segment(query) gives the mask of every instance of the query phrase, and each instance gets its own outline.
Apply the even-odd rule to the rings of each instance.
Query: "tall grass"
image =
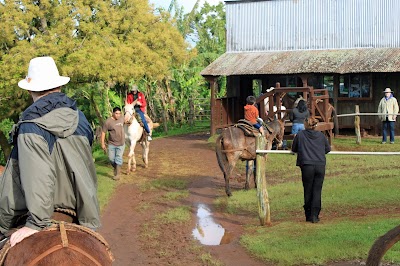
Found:
[[[267,179],[272,221],[276,226],[268,228],[252,227],[251,225],[242,239],[243,245],[248,248],[250,252],[261,259],[283,265],[308,264],[321,264],[334,260],[342,260],[365,259],[369,249],[376,237],[384,233],[396,225],[400,224],[399,204],[400,200],[400,165],[398,156],[364,155],[327,155],[327,170],[323,188],[321,220],[319,224],[306,223],[303,212],[303,192],[300,169],[295,166],[296,156],[284,154],[270,154],[267,161]],[[228,213],[252,215],[254,219],[252,224],[258,224],[258,212],[256,190],[247,191],[234,191],[231,198],[222,197],[214,202]],[[381,144],[379,138],[369,139],[363,139],[362,145],[355,144],[354,138],[336,138],[333,144],[335,150],[384,151],[400,151],[400,145]],[[385,260],[400,263],[399,245],[386,255]]]
[[[395,218],[358,220],[351,220],[343,219],[334,222],[328,221],[322,224],[283,222],[271,228],[261,228],[257,229],[256,233],[244,235],[241,239],[241,243],[248,248],[251,253],[255,254],[260,258],[281,265],[316,264],[323,265],[330,261],[343,260],[341,261],[360,259],[365,261],[369,249],[376,238],[392,228],[399,224],[400,216]],[[386,255],[386,260],[397,263],[400,259],[400,246],[396,245]]]
[[[102,211],[109,201],[116,187],[117,182],[112,179],[112,168],[108,161],[108,157],[100,147],[98,144],[93,146],[93,156],[95,163],[96,170],[98,181],[98,194],[97,192],[100,208]]]

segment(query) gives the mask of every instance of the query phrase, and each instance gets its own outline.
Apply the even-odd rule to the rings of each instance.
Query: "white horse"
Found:
[[[128,172],[126,173],[132,172],[136,170],[135,147],[137,142],[141,143],[142,149],[142,155],[145,166],[145,168],[148,168],[148,161],[149,147],[150,143],[147,139],[146,133],[145,133],[143,128],[136,119],[134,113],[135,115],[134,105],[125,103],[124,110],[124,115],[125,121],[124,125],[125,135],[125,143],[129,146],[128,163]],[[151,131],[153,128],[153,124],[151,121],[148,124]]]

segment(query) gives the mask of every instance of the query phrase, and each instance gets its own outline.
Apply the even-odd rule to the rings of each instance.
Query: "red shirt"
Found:
[[[139,103],[140,102],[141,104],[140,108],[142,112],[146,113],[146,107],[147,105],[144,94],[143,93],[138,91],[136,94],[134,94],[131,92],[130,91],[127,95],[127,99],[126,99],[128,104],[132,104],[137,98]]]
[[[256,120],[259,116],[259,112],[257,108],[253,105],[251,105],[247,104],[244,108],[244,118],[249,121],[253,124],[256,124],[257,122],[257,120]]]

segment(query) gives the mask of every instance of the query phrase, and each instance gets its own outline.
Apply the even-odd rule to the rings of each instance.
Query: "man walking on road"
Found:
[[[114,107],[113,112],[111,117],[107,119],[102,128],[101,139],[101,146],[104,151],[107,151],[105,143],[105,137],[107,131],[109,133],[108,142],[108,156],[111,163],[114,169],[114,175],[113,180],[120,180],[120,173],[123,162],[123,154],[125,147],[124,119],[121,115],[121,109],[118,107]]]

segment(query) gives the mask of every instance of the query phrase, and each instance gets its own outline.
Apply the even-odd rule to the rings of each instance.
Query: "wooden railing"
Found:
[[[231,126],[243,117],[243,106],[238,104],[238,99],[235,97],[225,97],[223,98],[219,98],[215,99],[214,112],[213,111],[212,122],[215,128],[223,128]]]

